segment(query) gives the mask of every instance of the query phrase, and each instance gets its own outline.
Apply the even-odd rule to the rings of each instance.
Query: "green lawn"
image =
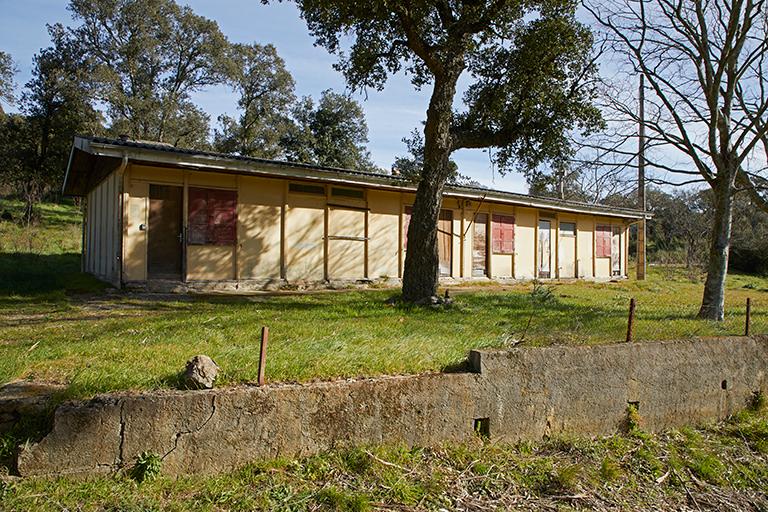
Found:
[[[433,448],[376,447],[336,450],[299,460],[281,459],[250,464],[235,472],[211,477],[191,476],[174,479],[149,471],[78,481],[65,478],[33,478],[0,484],[0,509],[7,511],[225,511],[263,511],[470,510],[563,510],[584,509],[617,510],[768,510],[768,413],[745,411],[728,421],[703,428],[686,428],[650,435],[637,428],[626,434],[594,439],[557,438],[538,443],[510,444],[474,442]]]
[[[202,353],[212,356],[223,369],[222,385],[256,380],[260,326],[268,325],[271,333],[266,377],[272,381],[296,381],[432,371],[461,367],[470,349],[508,346],[524,340],[525,345],[606,343],[624,341],[629,298],[634,297],[638,301],[636,333],[637,340],[668,339],[683,336],[743,333],[745,298],[753,298],[753,332],[768,332],[768,279],[741,275],[728,277],[728,319],[722,324],[694,320],[702,288],[701,276],[681,269],[652,268],[648,282],[554,284],[544,287],[529,284],[509,286],[453,287],[454,306],[437,310],[386,305],[394,290],[357,291],[277,296],[143,296],[115,293],[79,271],[79,212],[72,206],[44,205],[42,225],[27,230],[9,222],[0,222],[0,383],[20,378],[68,384],[69,396],[87,396],[103,391],[174,386],[187,358]],[[0,203],[0,210],[19,206]]]

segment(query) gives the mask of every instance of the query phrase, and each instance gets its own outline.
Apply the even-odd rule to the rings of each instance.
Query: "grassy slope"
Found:
[[[281,460],[252,464],[235,472],[214,477],[156,478],[138,482],[124,475],[80,481],[64,479],[29,479],[4,485],[0,481],[0,506],[7,511],[106,510],[178,511],[325,510],[494,510],[498,509],[563,510],[586,508],[605,510],[762,510],[768,509],[768,413],[745,412],[726,422],[704,428],[685,428],[651,436],[637,429],[628,434],[595,439],[554,439],[538,443],[505,444],[474,442],[431,449],[384,447],[337,450],[300,460]]]
[[[187,358],[199,353],[209,354],[223,367],[222,384],[253,381],[256,377],[259,327],[268,325],[271,331],[267,372],[268,380],[292,381],[380,374],[431,371],[460,366],[470,349],[503,346],[524,338],[529,345],[557,343],[594,343],[623,341],[626,330],[626,311],[630,296],[638,300],[637,340],[713,334],[736,334],[743,331],[744,299],[753,296],[754,331],[768,332],[768,280],[749,276],[729,277],[729,317],[723,325],[693,320],[702,288],[699,276],[689,276],[680,269],[652,269],[651,279],[645,282],[555,284],[532,293],[532,284],[503,287],[455,288],[456,305],[446,311],[384,305],[392,291],[380,290],[279,297],[156,297],[103,293],[103,285],[78,272],[80,234],[76,208],[45,205],[43,224],[29,231],[8,222],[0,222],[0,382],[23,378],[69,383],[69,394],[76,397],[117,389],[145,389],[172,385]]]

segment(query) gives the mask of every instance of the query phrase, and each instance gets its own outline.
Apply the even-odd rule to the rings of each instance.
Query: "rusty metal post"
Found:
[[[635,298],[631,298],[630,303],[628,321],[626,340],[627,344],[633,342],[634,332],[634,326],[636,303]]]
[[[751,318],[751,299],[747,297],[746,302],[746,311],[745,332],[745,336],[750,336]]]
[[[265,382],[266,349],[269,335],[269,331],[268,327],[264,326],[261,331],[260,354],[258,366],[258,386],[263,386]]]

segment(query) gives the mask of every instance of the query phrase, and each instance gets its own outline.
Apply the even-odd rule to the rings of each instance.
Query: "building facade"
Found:
[[[63,192],[86,197],[83,236],[83,270],[117,286],[148,286],[154,283],[169,283],[177,288],[252,289],[299,284],[366,282],[402,277],[408,226],[416,186],[399,177],[178,149],[160,144],[98,138],[77,137],[74,143]],[[438,228],[440,275],[447,279],[606,279],[627,277],[629,225],[645,218],[640,211],[555,200],[472,187],[449,187],[445,192]]]

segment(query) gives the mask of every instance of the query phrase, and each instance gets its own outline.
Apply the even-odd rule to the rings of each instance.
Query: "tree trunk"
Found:
[[[450,172],[449,159],[452,149],[452,144],[450,131],[452,115],[452,105],[460,70],[446,77],[436,78],[425,125],[424,160],[408,230],[407,247],[403,277],[403,300],[410,302],[415,302],[437,295],[439,276],[439,257],[437,241],[437,228],[442,199],[443,190]]]
[[[731,236],[733,209],[733,179],[724,174],[713,188],[715,199],[715,209],[710,242],[709,259],[707,269],[707,276],[705,284],[701,308],[698,314],[698,318],[719,321],[724,321],[725,288]]]

